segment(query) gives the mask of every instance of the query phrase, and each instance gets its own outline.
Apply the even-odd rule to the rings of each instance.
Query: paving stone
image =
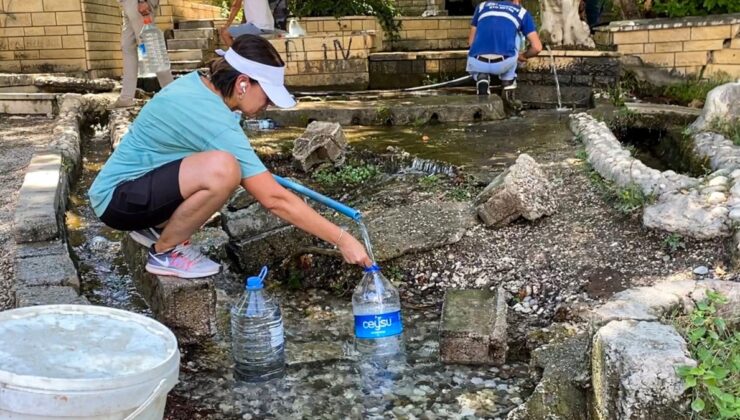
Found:
[[[20,190],[14,217],[14,234],[16,242],[20,243],[48,241],[60,237],[59,222],[57,218],[57,210],[61,200],[61,184],[64,180],[61,155],[57,152],[51,152],[45,153],[41,152],[34,155],[26,173],[23,184]]]
[[[79,291],[80,281],[75,266],[68,254],[65,252],[61,254],[38,255],[22,258],[16,256],[15,263],[15,273],[16,283],[20,286],[69,286]]]
[[[22,307],[42,305],[63,304],[89,304],[89,302],[84,296],[80,296],[74,288],[62,286],[39,286],[37,287],[22,287],[17,289],[15,293],[16,303],[16,307]]]
[[[443,363],[476,364],[504,364],[507,347],[507,308],[504,290],[500,288],[496,291],[480,290],[448,290],[445,295],[440,324],[440,358]]]

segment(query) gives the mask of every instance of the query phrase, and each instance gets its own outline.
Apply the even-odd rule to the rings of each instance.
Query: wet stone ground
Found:
[[[533,386],[525,365],[530,344],[526,334],[553,322],[574,320],[577,312],[631,286],[649,285],[674,275],[689,275],[696,266],[708,266],[706,277],[733,278],[727,271],[727,256],[720,240],[701,242],[681,238],[669,243],[667,233],[647,230],[640,223],[639,214],[621,215],[591,182],[583,162],[576,158],[580,145],[574,141],[562,114],[534,112],[519,120],[468,125],[401,128],[347,128],[349,140],[355,149],[382,153],[391,145],[428,159],[451,161],[479,179],[477,189],[522,153],[529,153],[539,162],[556,189],[558,208],[554,215],[534,222],[517,222],[502,228],[473,227],[458,243],[384,263],[384,272],[402,291],[407,357],[379,370],[358,362],[352,348],[352,324],[349,292],[360,277],[360,271],[327,257],[315,257],[304,269],[296,290],[289,290],[290,280],[276,266],[268,280],[283,304],[289,365],[285,378],[270,384],[247,386],[235,384],[231,372],[227,309],[240,293],[243,276],[231,273],[229,266],[218,278],[218,334],[213,340],[183,349],[180,382],[169,395],[166,419],[355,418],[499,418],[527,398]],[[437,331],[443,293],[447,288],[494,288],[502,285],[512,296],[509,302],[510,365],[499,367],[444,366],[438,362]],[[106,143],[95,138],[86,149],[85,173],[67,216],[71,241],[80,262],[84,292],[92,302],[147,313],[120,258],[120,235],[107,229],[94,218],[83,194],[108,151]],[[400,177],[392,182],[386,196],[368,206],[378,209],[401,205],[408,200],[451,199],[448,181],[419,187],[420,179]],[[301,131],[281,130],[251,135],[258,152],[287,150],[286,141],[294,139]],[[341,197],[352,203],[357,198],[349,193]],[[268,165],[280,160],[263,155]],[[413,189],[404,187],[404,182],[415,182]]]

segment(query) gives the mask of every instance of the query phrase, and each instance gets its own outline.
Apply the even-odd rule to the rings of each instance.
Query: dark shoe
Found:
[[[482,78],[477,81],[476,85],[477,89],[477,94],[483,96],[491,95],[490,94],[490,81],[486,78]]]
[[[516,78],[511,80],[501,80],[503,90],[513,90],[517,88]]]

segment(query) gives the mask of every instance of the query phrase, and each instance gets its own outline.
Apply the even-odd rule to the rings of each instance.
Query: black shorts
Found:
[[[174,212],[184,200],[180,192],[179,181],[179,171],[182,159],[163,165],[136,179],[122,183],[115,188],[112,199],[105,211],[100,218],[107,226],[118,230],[127,231],[143,229],[156,226],[168,220]]]

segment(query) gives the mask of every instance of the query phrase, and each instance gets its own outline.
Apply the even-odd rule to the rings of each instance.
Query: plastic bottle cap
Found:
[[[268,267],[264,266],[261,270],[259,276],[253,276],[248,278],[246,284],[246,290],[255,290],[262,289],[264,284],[264,279],[266,278],[268,271]]]
[[[151,24],[153,20],[152,21],[152,17],[149,15],[144,17],[143,21],[145,25]]]
[[[381,268],[376,264],[374,264],[369,267],[365,268],[364,271],[366,273],[377,272],[381,271]]]

